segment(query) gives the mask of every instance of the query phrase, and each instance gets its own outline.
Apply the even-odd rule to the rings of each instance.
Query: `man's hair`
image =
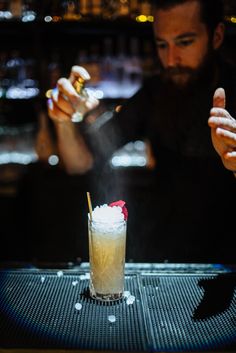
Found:
[[[177,5],[179,5],[183,4],[187,2],[197,1],[200,5],[201,9],[201,18],[202,22],[206,24],[210,33],[213,33],[214,30],[218,24],[224,20],[224,13],[223,0],[152,0],[154,8],[155,9],[160,9],[164,10],[169,9]]]

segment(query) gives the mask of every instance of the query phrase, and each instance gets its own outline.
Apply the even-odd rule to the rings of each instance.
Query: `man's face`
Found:
[[[157,49],[157,52],[163,71],[164,78],[180,87],[185,87],[201,68],[204,64],[209,53],[210,44],[209,41],[209,36],[206,25],[201,21],[200,12],[200,4],[196,1],[190,1],[166,10],[156,10],[155,14],[154,31]]]

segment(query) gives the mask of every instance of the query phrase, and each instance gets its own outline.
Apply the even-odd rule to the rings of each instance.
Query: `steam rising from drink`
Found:
[[[95,200],[94,204],[100,204],[104,202],[109,202],[115,199],[119,199],[126,198],[124,186],[121,179],[120,173],[116,171],[110,166],[109,162],[113,152],[121,146],[120,139],[121,134],[115,124],[109,125],[109,119],[116,119],[111,111],[105,111],[94,123],[90,124],[86,132],[89,137],[88,143],[94,152],[95,158],[94,178],[91,179],[93,193],[93,200]],[[105,122],[107,126],[103,126]],[[104,128],[100,129],[101,125]]]

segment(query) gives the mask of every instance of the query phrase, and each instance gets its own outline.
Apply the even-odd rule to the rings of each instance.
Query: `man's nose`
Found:
[[[179,62],[178,54],[178,50],[174,47],[176,46],[169,46],[167,52],[167,67],[175,67]]]

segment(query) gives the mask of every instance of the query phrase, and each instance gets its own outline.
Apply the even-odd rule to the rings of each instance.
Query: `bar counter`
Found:
[[[106,351],[137,352],[236,352],[236,265],[204,264],[126,263],[125,272],[125,297],[121,300],[115,302],[105,303],[91,299],[88,292],[89,276],[89,263],[83,263],[78,266],[49,268],[32,266],[24,267],[12,267],[2,266],[0,270],[0,353],[7,352],[64,352],[68,350],[76,352]]]

